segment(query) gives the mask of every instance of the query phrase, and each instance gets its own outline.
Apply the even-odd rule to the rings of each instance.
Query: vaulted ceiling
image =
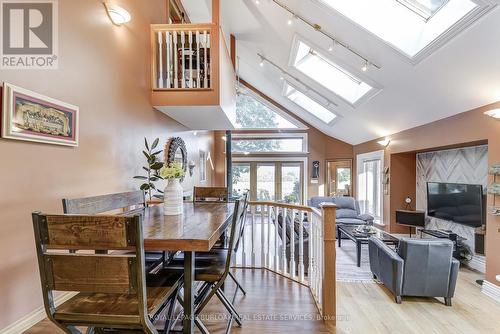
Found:
[[[326,134],[352,144],[356,144],[418,126],[500,100],[500,11],[497,6],[415,65],[383,41],[337,12],[327,10],[315,0],[296,0],[282,1],[296,13],[321,26],[326,31],[345,42],[382,68],[378,69],[371,67],[365,72],[361,71],[362,61],[342,48],[336,47],[332,53],[346,66],[357,70],[356,75],[376,83],[381,89],[379,93],[355,107],[341,100],[326,88],[289,66],[290,55],[294,37],[298,35],[327,51],[331,41],[299,20],[293,20],[293,25],[286,24],[291,15],[270,0],[221,0],[221,22],[225,34],[236,35],[240,76],[245,80]],[[338,105],[333,110],[342,117],[331,125],[323,123],[301,109],[283,96],[283,82],[280,78],[280,72],[268,63],[260,67],[259,52],[310,87]],[[187,12],[193,22],[207,22],[211,0],[183,0]]]

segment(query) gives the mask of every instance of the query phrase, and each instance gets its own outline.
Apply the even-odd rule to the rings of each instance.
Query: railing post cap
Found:
[[[337,205],[333,203],[329,202],[324,202],[319,205],[319,207],[322,209],[333,208],[337,208]]]

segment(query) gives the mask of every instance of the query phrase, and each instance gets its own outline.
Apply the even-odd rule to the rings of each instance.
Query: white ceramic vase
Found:
[[[183,213],[183,189],[180,183],[180,179],[169,179],[166,187],[164,191],[164,215],[179,215]]]

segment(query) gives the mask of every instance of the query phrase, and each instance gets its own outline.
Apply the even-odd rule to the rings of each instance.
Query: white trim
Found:
[[[417,65],[423,60],[438,50],[453,39],[455,37],[470,27],[498,5],[493,0],[473,0],[478,6],[463,17],[448,29],[431,42],[412,57],[407,54],[394,45],[380,37],[359,23],[338,11],[334,8],[329,6],[320,0],[311,0],[319,6],[326,9],[331,13],[332,12],[341,16],[380,41],[391,48],[396,54],[409,63],[413,65]]]
[[[483,256],[474,255],[467,265],[468,267],[480,272],[484,274],[486,271],[486,258]]]
[[[356,185],[357,189],[356,194],[356,199],[359,200],[360,188],[361,185],[359,179],[359,175],[362,170],[361,169],[363,161],[368,160],[380,159],[381,163],[381,180],[383,180],[383,174],[385,162],[385,152],[386,151],[382,150],[375,151],[356,155]],[[380,187],[380,219],[378,223],[384,223],[384,186],[382,181]]]
[[[481,291],[486,295],[491,298],[500,303],[500,286],[496,285],[485,280],[483,282]]]
[[[45,310],[43,306],[41,306],[25,316],[21,318],[15,322],[1,330],[0,329],[0,334],[17,334],[22,333],[35,325],[47,317]],[[56,307],[60,305],[68,300],[78,293],[72,292],[67,292],[60,295],[54,299],[54,302]]]
[[[272,158],[270,157],[233,157],[232,161],[235,162],[302,162],[304,167],[303,168],[303,189],[304,187],[303,193],[304,203],[306,203],[308,198],[308,187],[309,183],[308,172],[308,157],[281,157],[277,156]]]

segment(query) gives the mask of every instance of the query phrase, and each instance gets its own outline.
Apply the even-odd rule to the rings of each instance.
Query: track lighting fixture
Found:
[[[369,65],[370,64],[366,61],[363,65],[361,69],[364,73],[365,72],[368,70]]]

